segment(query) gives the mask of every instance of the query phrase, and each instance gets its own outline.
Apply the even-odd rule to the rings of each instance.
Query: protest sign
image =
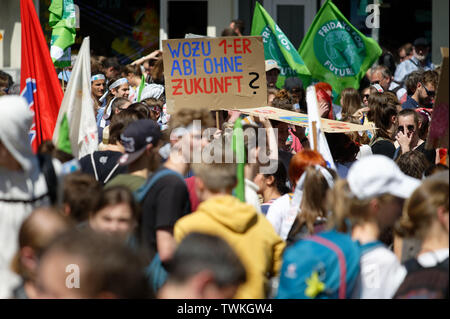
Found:
[[[219,38],[176,39],[163,41],[163,56],[167,109],[168,114],[183,108],[198,108],[205,107],[212,110],[259,107],[267,104],[267,91],[262,37],[223,37]]]
[[[449,144],[449,92],[448,88],[449,84],[449,48],[441,48],[441,52],[443,57],[440,74],[435,103],[433,110],[431,123],[426,147],[430,149],[439,148],[448,148]]]
[[[240,112],[257,117],[264,114],[267,118],[283,122],[297,126],[308,127],[308,115],[304,114],[272,107],[266,106],[264,107],[255,108],[247,109],[239,109]],[[321,118],[321,126],[322,131],[329,133],[344,133],[362,131],[369,130],[373,130],[375,127],[368,125],[360,125],[351,123],[332,120]]]

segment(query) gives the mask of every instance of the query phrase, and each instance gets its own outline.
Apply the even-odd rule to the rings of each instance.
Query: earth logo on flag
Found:
[[[277,61],[277,62],[281,69],[280,75],[288,77],[295,76],[297,75],[295,71],[290,68],[283,55],[278,45],[276,37],[267,24],[261,34],[263,41],[264,48],[265,54],[265,59],[267,60],[271,59]]]
[[[345,77],[355,76],[360,70],[363,62],[366,56],[365,46],[363,40],[356,31],[351,28],[345,21],[333,20],[322,25],[318,30],[314,40],[314,52],[319,62],[328,70],[335,74],[336,76]]]

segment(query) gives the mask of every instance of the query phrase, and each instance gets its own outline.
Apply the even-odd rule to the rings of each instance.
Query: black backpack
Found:
[[[394,296],[393,299],[449,299],[449,257],[440,263],[433,267],[422,267],[415,258],[406,262],[404,265],[408,271],[407,275]]]

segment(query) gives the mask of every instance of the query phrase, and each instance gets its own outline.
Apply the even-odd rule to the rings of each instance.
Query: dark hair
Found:
[[[137,102],[132,104],[126,109],[137,111],[143,119],[149,119],[150,117],[150,110],[148,106],[145,102]]]
[[[423,72],[420,80],[423,85],[429,84],[430,83],[434,85],[435,87],[438,85],[439,79],[439,75],[436,71],[432,70],[427,71]]]
[[[240,30],[241,34],[244,34],[245,28],[245,24],[243,20],[238,19],[235,19],[231,21],[235,24],[235,29],[236,29]]]
[[[142,72],[140,66],[136,65],[126,65],[125,67],[124,65],[122,72],[123,72],[127,75],[126,76],[131,73],[132,74],[140,77],[142,76]]]
[[[85,221],[88,217],[90,212],[94,210],[97,205],[97,202],[102,190],[102,186],[93,176],[79,172],[75,172],[64,177],[63,186],[63,204],[69,205],[70,211],[70,217],[79,222]]]
[[[115,99],[114,100],[111,104],[111,114],[109,118],[111,122],[116,115],[116,110],[121,110],[121,107],[125,104],[130,102],[127,98],[121,97],[119,97]]]
[[[448,171],[449,169],[449,167],[443,164],[439,163],[437,164],[433,164],[429,166],[428,167],[424,172],[424,176],[427,177],[431,176],[439,172],[444,171]]]
[[[274,185],[277,189],[280,194],[283,195],[290,192],[290,190],[286,185],[287,177],[287,173],[286,169],[284,165],[281,161],[276,161],[275,165],[276,165],[277,169],[274,173],[270,174],[264,174],[265,179],[270,177],[271,176],[275,177],[274,178]]]
[[[221,36],[223,37],[238,36],[238,34],[231,28],[226,28],[222,31]]]
[[[326,139],[328,143],[333,160],[338,163],[343,163],[354,162],[359,151],[359,148],[351,138],[351,137],[344,133],[325,133]]]
[[[13,83],[13,79],[11,75],[1,70],[0,71],[0,86],[6,86],[8,88],[12,86],[14,82]]]
[[[139,207],[136,202],[133,195],[129,189],[123,186],[112,186],[114,187],[107,188],[102,191],[100,198],[94,210],[91,211],[90,216],[94,216],[102,209],[108,206],[121,204],[123,203],[129,205],[132,211],[132,215],[133,219],[137,221],[139,218]]]
[[[401,117],[412,116],[413,116],[414,120],[414,122],[417,128],[418,128],[419,124],[419,116],[417,112],[415,110],[411,109],[404,109],[398,113],[397,119]],[[397,121],[398,123],[398,120]]]
[[[108,144],[115,144],[120,140],[120,136],[127,127],[131,123],[140,119],[144,119],[144,116],[138,111],[134,109],[127,108],[114,116],[110,123],[109,130],[109,137]]]
[[[120,71],[121,67],[121,66],[117,57],[109,57],[104,60],[102,64],[103,68],[108,68],[113,67],[114,70],[119,71]]]
[[[242,263],[237,255],[229,245],[229,244],[219,237],[211,235],[198,233],[193,232],[186,236],[181,242],[168,266],[169,276],[169,281],[173,281],[179,283],[184,283],[200,272],[207,270],[213,273],[215,283],[218,287],[223,288],[229,286],[243,284],[246,280],[246,271]]]
[[[415,92],[417,88],[418,83],[420,82],[422,77],[423,71],[413,71],[415,72],[411,72],[406,78],[405,82],[405,86],[407,90],[407,94],[408,96],[412,96]]]
[[[79,288],[83,294],[89,298],[97,297],[101,293],[111,293],[121,299],[150,298],[151,294],[145,272],[145,265],[140,257],[122,241],[112,236],[108,236],[104,234],[95,232],[89,229],[71,231],[60,236],[51,243],[43,253],[42,260],[57,255],[66,255],[79,258],[83,265],[83,269],[80,273],[82,283]]]
[[[47,154],[54,158],[58,159],[61,163],[64,163],[74,159],[74,156],[71,154],[56,148],[52,141],[50,140],[45,140],[39,145],[38,149],[38,153],[41,154]]]
[[[151,75],[151,83],[154,83],[159,84],[164,86],[164,70],[163,59],[159,59],[154,63],[154,67],[150,75]]]
[[[401,171],[405,174],[420,180],[423,178],[425,170],[430,166],[430,164],[426,157],[422,152],[415,150],[402,154],[396,161],[396,162]]]
[[[393,140],[388,131],[392,124],[392,116],[397,116],[397,106],[389,102],[386,95],[378,92],[373,92],[369,97],[369,105],[368,120],[373,121],[377,129],[375,134],[374,139],[380,137]]]
[[[272,106],[278,108],[292,111],[294,103],[291,93],[290,94],[288,90],[282,89],[276,95],[272,103]]]

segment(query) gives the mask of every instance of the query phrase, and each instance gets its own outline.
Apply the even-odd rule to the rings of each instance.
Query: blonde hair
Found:
[[[438,208],[443,207],[448,214],[449,208],[449,183],[445,181],[435,180],[429,180],[431,181],[426,181],[417,189],[414,192],[404,205],[403,214],[401,218],[396,225],[395,230],[396,234],[401,237],[417,237],[421,239],[424,239],[428,232],[433,221],[437,219],[437,212]]]
[[[178,127],[186,127],[190,125],[195,120],[200,120],[201,122],[202,128],[207,128],[214,127],[215,123],[212,116],[210,111],[204,107],[200,109],[182,109],[173,114],[170,118],[169,122],[169,126],[170,130],[174,129]]]

